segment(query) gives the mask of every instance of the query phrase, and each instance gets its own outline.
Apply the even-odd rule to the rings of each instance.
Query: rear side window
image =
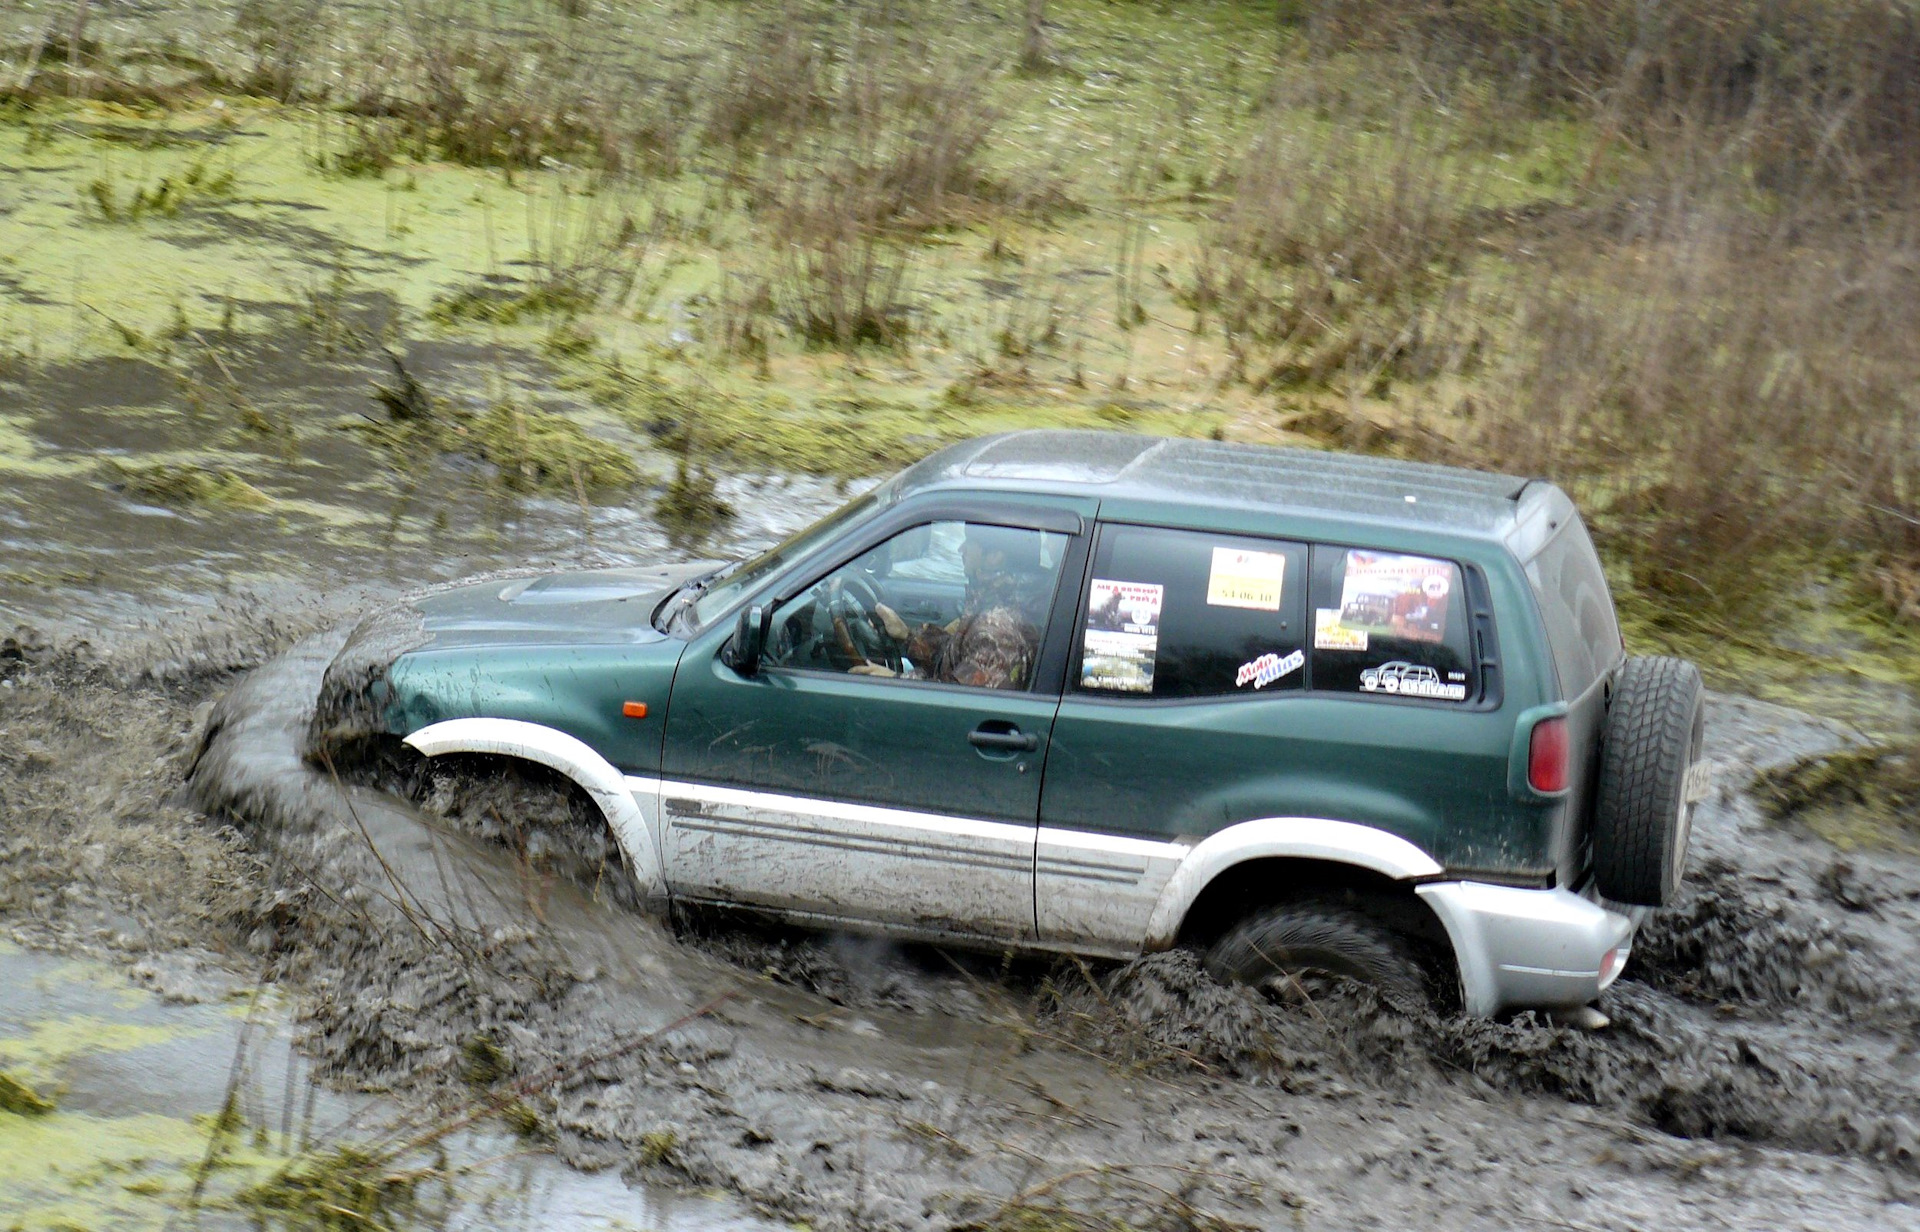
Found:
[[[1306,551],[1303,545],[1240,536],[1118,525],[1104,526],[1095,550],[1080,636],[1081,654],[1072,679],[1079,691],[1102,696],[1168,698],[1269,694],[1301,689],[1304,672]]]
[[[1540,607],[1563,691],[1569,700],[1581,696],[1618,661],[1624,651],[1609,591],[1599,561],[1583,523],[1577,517],[1569,519],[1525,567]]]
[[[1475,697],[1477,688],[1471,653],[1471,620],[1462,567],[1454,561],[1392,552],[1316,545],[1313,554],[1311,655],[1313,688],[1319,690],[1461,702]]]

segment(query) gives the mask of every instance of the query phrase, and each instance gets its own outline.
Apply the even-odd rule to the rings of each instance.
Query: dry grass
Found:
[[[1455,134],[1432,124],[1419,100],[1408,95],[1396,106],[1384,130],[1367,114],[1341,114],[1325,125],[1303,128],[1291,112],[1276,112],[1238,169],[1233,193],[1205,232],[1191,301],[1201,330],[1216,322],[1225,332],[1239,372],[1259,388],[1335,385],[1369,390],[1391,374],[1428,375],[1439,361],[1461,366],[1464,357],[1428,358],[1461,346],[1449,293],[1460,290],[1477,235],[1491,224],[1476,208],[1486,194],[1487,162],[1462,157],[1449,147]]]
[[[1218,323],[1233,347],[1233,378],[1314,408],[1294,418],[1330,441],[1550,476],[1575,489],[1633,595],[1674,628],[1751,630],[1830,574],[1854,580],[1896,612],[1909,607],[1920,541],[1920,210],[1887,192],[1894,165],[1857,143],[1787,183],[1777,177],[1808,97],[1757,97],[1736,114],[1723,94],[1656,111],[1637,95],[1614,93],[1583,171],[1525,208],[1506,207],[1482,150],[1503,126],[1500,114],[1473,116],[1470,97],[1442,117],[1421,89],[1327,90],[1325,69],[1303,73],[1321,122],[1303,127],[1287,99],[1239,166],[1231,194],[1204,231],[1191,300],[1200,330]],[[1339,429],[1341,404],[1364,426],[1363,406],[1397,405],[1404,425],[1389,438]],[[1432,78],[1445,60],[1404,68],[1416,82]]]
[[[1765,106],[1774,112],[1761,142],[1752,150],[1756,172],[1779,185],[1822,176],[1843,184],[1864,174],[1886,185],[1909,182],[1920,167],[1920,14],[1909,6],[1866,0],[1710,0],[1655,6],[1628,0],[1464,0],[1439,6],[1418,0],[1367,0],[1315,9],[1314,38],[1323,47],[1393,48],[1418,59],[1437,94],[1472,76],[1496,81],[1539,107],[1596,111],[1610,128],[1628,140],[1646,140],[1690,123],[1736,121]]]
[[[1584,489],[1615,554],[1630,566],[1634,585],[1658,594],[1678,612],[1752,612],[1788,595],[1809,565],[1866,554],[1890,575],[1917,547],[1911,513],[1920,501],[1920,428],[1914,391],[1920,381],[1920,268],[1908,218],[1884,218],[1831,226],[1790,216],[1763,216],[1709,196],[1678,199],[1566,275],[1544,281],[1514,316],[1526,350],[1504,374],[1472,434],[1506,463],[1559,476]]]
[[[858,36],[850,47],[841,85],[823,125],[779,153],[766,156],[753,193],[777,262],[775,299],[789,329],[809,345],[843,348],[899,345],[914,329],[911,295],[916,233],[953,225],[992,196],[993,187],[977,163],[998,116],[973,71],[929,67],[925,45],[888,33]]]

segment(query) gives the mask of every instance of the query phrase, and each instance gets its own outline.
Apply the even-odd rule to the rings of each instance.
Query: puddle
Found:
[[[396,1100],[336,1092],[315,1081],[310,1065],[292,1045],[293,1025],[278,996],[259,997],[227,973],[141,967],[158,991],[105,964],[49,956],[0,942],[0,1067],[56,1106],[41,1116],[0,1112],[0,1223],[15,1229],[258,1228],[257,1217],[237,1196],[297,1158],[318,1156],[334,1146],[379,1141],[418,1116]],[[442,1138],[437,1170],[457,1179],[422,1204],[420,1224],[443,1229],[532,1228],[577,1231],[644,1228],[668,1232],[767,1232],[788,1226],[755,1217],[736,1203],[623,1182],[616,1173],[587,1174],[567,1167],[501,1129],[483,1125]],[[217,1121],[231,1093],[238,1129],[213,1146]],[[215,1162],[197,1202],[191,1200],[196,1178],[210,1156]]]
[[[186,396],[175,369],[148,359],[100,359],[46,367],[0,384],[0,528],[7,554],[0,566],[0,620],[89,637],[150,626],[159,612],[205,612],[234,603],[282,610],[353,590],[366,599],[475,572],[527,566],[621,566],[698,556],[735,557],[770,542],[848,499],[849,487],[830,480],[733,472],[719,476],[716,496],[735,512],[700,544],[676,546],[651,511],[673,465],[644,436],[576,399],[548,392],[592,438],[634,453],[641,482],[583,503],[571,495],[504,492],[490,468],[453,454],[401,467],[356,429],[382,414],[370,391],[395,377],[379,349],[328,351],[290,324],[278,338],[201,339],[224,354],[222,372],[197,359],[193,379],[211,381],[205,405]],[[404,348],[409,370],[439,398],[469,410],[489,406],[518,381],[547,382],[537,357],[459,342],[425,340]],[[365,297],[356,304],[356,328],[375,335],[393,305],[382,297]],[[159,474],[163,501],[127,477]],[[284,425],[290,444],[245,427]],[[249,413],[226,404],[228,374]]]

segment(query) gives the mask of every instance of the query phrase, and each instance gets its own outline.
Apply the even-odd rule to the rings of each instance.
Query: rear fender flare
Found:
[[[1443,867],[1411,841],[1370,826],[1323,818],[1283,817],[1252,820],[1234,824],[1204,839],[1187,853],[1162,890],[1149,919],[1144,945],[1147,950],[1165,949],[1174,943],[1190,909],[1215,878],[1233,867],[1252,860],[1270,858],[1308,859],[1351,864],[1400,881],[1439,876]]]
[[[642,897],[650,902],[664,901],[666,894],[658,836],[658,792],[636,792],[621,772],[583,741],[557,729],[525,721],[479,717],[447,720],[424,727],[405,737],[403,742],[429,758],[450,753],[477,753],[518,758],[544,765],[562,774],[581,787],[598,806],[621,847]]]

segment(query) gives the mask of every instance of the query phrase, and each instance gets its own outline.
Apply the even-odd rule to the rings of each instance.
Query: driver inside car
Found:
[[[855,674],[897,675],[986,688],[1021,689],[1029,682],[1038,648],[1040,619],[1046,606],[1048,572],[1039,559],[1042,536],[1032,531],[968,524],[960,552],[967,583],[959,616],[943,625],[926,623],[912,629],[885,603],[876,604],[875,621],[890,641],[903,648],[904,673],[880,664],[857,664],[849,669]]]

